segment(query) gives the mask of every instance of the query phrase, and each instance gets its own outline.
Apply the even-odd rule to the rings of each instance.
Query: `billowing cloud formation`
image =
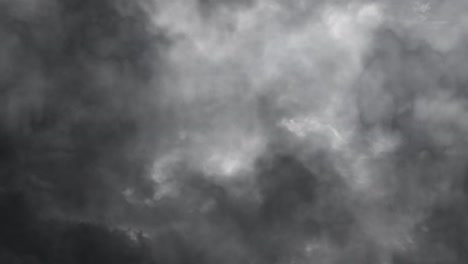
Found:
[[[290,155],[306,167],[310,177],[340,186],[341,204],[343,213],[349,213],[348,237],[336,241],[326,232],[300,236],[285,231],[298,224],[285,217],[283,231],[298,241],[293,254],[284,240],[284,255],[292,254],[296,260],[277,260],[279,264],[291,261],[317,261],[321,263],[376,261],[380,263],[391,263],[396,256],[411,259],[413,253],[425,250],[419,228],[430,221],[433,209],[460,191],[458,184],[464,176],[465,148],[463,136],[466,112],[464,96],[460,95],[465,77],[456,73],[463,63],[458,62],[465,39],[462,18],[466,8],[462,5],[415,1],[407,3],[353,1],[349,3],[334,1],[309,3],[305,1],[228,1],[214,4],[202,1],[159,1],[160,11],[154,15],[154,24],[166,29],[175,41],[166,57],[173,73],[166,76],[168,107],[179,113],[180,137],[169,156],[178,157],[175,162],[154,174],[155,180],[162,186],[173,186],[165,195],[179,197],[187,195],[184,191],[177,194],[180,175],[171,171],[182,161],[209,181],[216,182],[230,192],[242,192],[241,200],[250,200],[261,212],[271,202],[262,191],[263,177],[278,181],[255,162],[267,156]],[[325,214],[313,204],[301,206],[300,213],[306,219]],[[333,199],[325,193],[313,198],[320,201]],[[279,214],[289,215],[296,213],[277,208]],[[324,217],[321,224],[332,223],[332,219]],[[156,167],[161,169],[160,161],[166,158],[156,159]],[[325,155],[326,165],[316,156]],[[447,254],[455,258],[457,249],[449,249],[455,251]],[[369,253],[375,260],[365,260]],[[306,248],[314,248],[312,255]]]
[[[36,214],[46,218],[91,221],[116,227],[142,230],[155,262],[166,263],[466,263],[468,246],[465,208],[468,115],[466,91],[466,5],[462,2],[415,1],[191,0],[99,1],[37,1],[0,2],[4,11],[0,33],[5,41],[0,47],[2,98],[1,152],[5,192],[21,192],[37,209]]]

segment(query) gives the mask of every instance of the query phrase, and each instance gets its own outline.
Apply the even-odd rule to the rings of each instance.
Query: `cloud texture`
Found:
[[[463,1],[387,1],[177,0],[103,1],[2,0],[0,4],[0,93],[0,169],[3,195],[18,193],[41,221],[47,220],[95,223],[109,229],[140,230],[150,254],[148,258],[157,263],[381,263],[465,263],[468,258],[466,195],[468,112],[466,87],[468,7]]]

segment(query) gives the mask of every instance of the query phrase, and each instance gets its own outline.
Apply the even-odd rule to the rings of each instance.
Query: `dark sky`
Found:
[[[5,263],[169,263],[388,264],[467,263],[468,257],[467,137],[468,131],[468,44],[468,5],[462,1],[418,1],[148,0],[125,1],[121,0],[0,0],[0,211],[0,262]]]

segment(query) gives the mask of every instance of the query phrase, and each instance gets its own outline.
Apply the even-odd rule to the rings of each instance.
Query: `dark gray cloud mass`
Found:
[[[7,263],[234,263],[321,264],[368,263],[389,264],[466,263],[468,259],[467,137],[468,131],[468,45],[468,5],[461,1],[406,1],[160,0],[121,1],[117,0],[0,0],[0,202],[0,262]]]

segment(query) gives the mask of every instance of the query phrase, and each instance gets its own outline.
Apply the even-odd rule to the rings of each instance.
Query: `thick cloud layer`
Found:
[[[465,263],[468,258],[466,177],[468,118],[466,91],[467,21],[468,6],[461,1],[375,1],[189,0],[101,1],[3,0],[1,6],[0,80],[2,93],[0,108],[0,153],[3,209],[17,196],[34,220],[24,224],[46,229],[52,221],[63,228],[50,234],[51,238],[67,236],[67,230],[88,229],[90,241],[107,230],[141,230],[139,237],[130,231],[117,247],[134,248],[127,261],[166,263]],[[19,246],[8,246],[8,235],[2,235],[7,254],[20,255]],[[48,251],[35,259],[49,264],[60,259]],[[74,260],[67,256],[69,263],[93,263],[88,259]],[[73,227],[74,223],[83,221],[94,227]],[[43,234],[35,229],[25,234]],[[25,217],[19,212],[12,219]],[[137,260],[132,253],[145,256]]]

